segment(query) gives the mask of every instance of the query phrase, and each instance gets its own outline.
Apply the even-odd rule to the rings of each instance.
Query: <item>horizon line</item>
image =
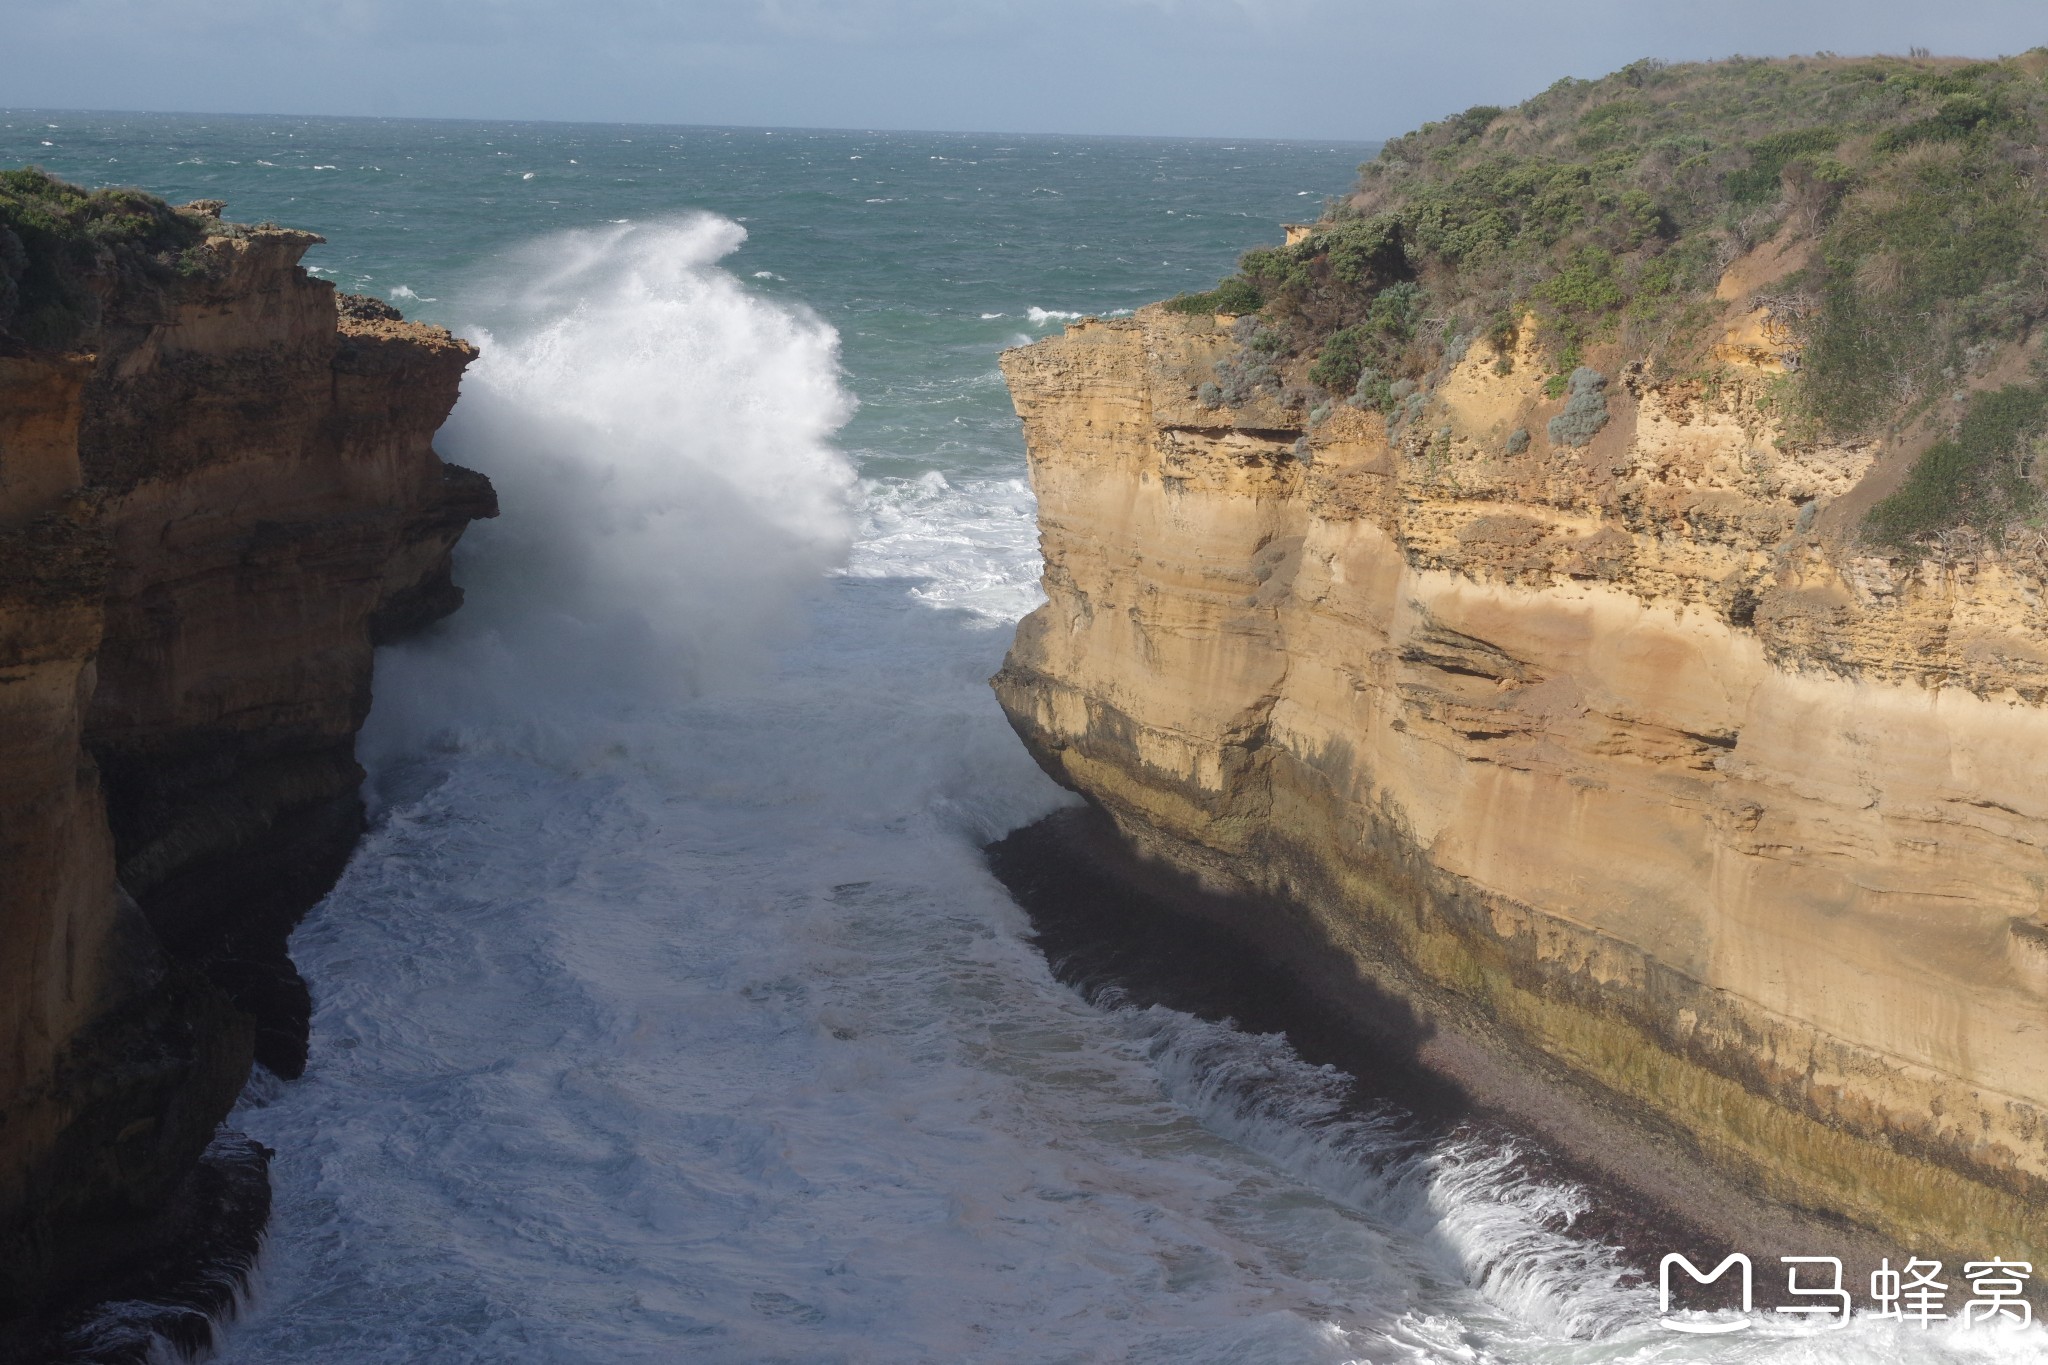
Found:
[[[1234,143],[1329,144],[1367,146],[1385,145],[1386,137],[1284,137],[1253,135],[1040,132],[1014,130],[890,128],[863,126],[744,124],[608,119],[521,118],[465,115],[415,115],[239,112],[233,111],[69,108],[24,105],[0,107],[0,116],[36,115],[253,119],[319,119],[371,123],[526,124],[560,127],[609,127],[788,133],[826,133],[864,135],[909,135],[959,137],[997,137]]]

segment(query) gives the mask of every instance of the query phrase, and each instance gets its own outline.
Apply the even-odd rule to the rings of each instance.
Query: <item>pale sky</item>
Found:
[[[0,0],[0,107],[457,117],[936,130],[1377,139],[1478,102],[1510,104],[1567,75],[1594,77],[1644,55],[1673,60],[1834,50],[1845,54],[1908,49],[1992,56],[2048,43],[2048,0],[1713,0],[1551,0],[884,0]]]

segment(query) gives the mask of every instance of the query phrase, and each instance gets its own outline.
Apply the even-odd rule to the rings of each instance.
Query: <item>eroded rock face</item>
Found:
[[[1023,622],[995,690],[1047,771],[1099,802],[1137,845],[1220,888],[1279,896],[1306,908],[1328,952],[1446,1023],[1547,1057],[1681,1131],[1723,1167],[1788,1203],[1841,1214],[1906,1243],[2005,1256],[2048,1251],[2048,973],[2040,915],[2048,885],[2048,633],[2042,564],[2023,547],[1907,562],[1858,551],[1840,528],[1899,456],[1878,448],[1787,447],[1758,404],[1776,359],[1761,351],[1721,389],[1657,385],[1610,357],[1609,422],[1584,446],[1551,446],[1535,358],[1471,354],[1441,381],[1425,413],[1391,435],[1379,415],[1341,406],[1312,430],[1287,411],[1203,407],[1195,394],[1227,344],[1221,324],[1146,309],[1133,319],[1088,323],[1004,357],[1040,501],[1048,603]]]
[[[274,232],[224,244],[230,267],[178,305],[173,320],[109,338],[86,392],[80,442],[88,480],[106,491],[101,520],[112,540],[114,566],[87,740],[102,769],[122,880],[173,953],[198,962],[258,1022],[257,1059],[287,1077],[304,1067],[306,993],[283,955],[284,933],[337,876],[362,822],[352,739],[368,711],[372,644],[451,611],[461,601],[448,576],[449,550],[470,518],[495,510],[487,482],[434,457],[430,440],[451,406],[473,349],[438,329],[408,325],[359,306],[337,310],[332,289],[296,268],[307,237]]]
[[[0,1047],[0,1311],[18,1311],[79,1276],[118,1270],[121,1237],[182,1187],[257,1058],[287,1076],[304,1067],[307,997],[283,950],[291,924],[331,885],[362,826],[353,738],[368,709],[373,645],[455,609],[448,555],[468,520],[496,512],[487,480],[441,462],[431,447],[474,350],[449,334],[360,307],[338,312],[333,289],[298,267],[312,235],[278,230],[226,229],[206,242],[211,268],[141,289],[116,281],[89,353],[0,355]]]

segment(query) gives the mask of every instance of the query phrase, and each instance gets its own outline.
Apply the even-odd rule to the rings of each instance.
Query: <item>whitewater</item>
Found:
[[[1599,1196],[1553,1176],[1537,1151],[1471,1130],[1422,1141],[1400,1112],[1271,1035],[1059,981],[981,847],[1069,802],[1018,746],[987,689],[1015,622],[1039,600],[1035,511],[993,363],[997,350],[1055,330],[1123,271],[1143,290],[1220,267],[1123,242],[1083,269],[1032,263],[1033,297],[947,259],[959,306],[852,287],[814,307],[803,269],[916,241],[908,218],[804,252],[752,255],[789,220],[669,189],[665,205],[600,193],[502,221],[487,249],[423,237],[405,253],[323,256],[329,277],[415,302],[483,347],[439,448],[497,483],[504,515],[470,530],[457,563],[468,605],[428,635],[379,654],[375,709],[361,741],[374,822],[342,880],[293,939],[317,1000],[307,1077],[254,1082],[232,1122],[275,1149],[276,1210],[255,1280],[217,1355],[233,1365],[507,1362],[1774,1362],[2048,1361],[2044,1337],[1867,1322],[1823,1334],[1763,1318],[1741,1335],[1704,1341],[1659,1330],[1655,1297],[1617,1251],[1574,1227]],[[1008,206],[1052,193],[1077,140],[1047,140],[951,229],[940,186],[995,181],[995,145],[821,138],[805,156],[843,181],[832,212],[922,197],[925,228],[992,251],[1036,221]],[[1178,166],[1144,211],[1229,199],[1231,154],[1085,145],[1096,166],[1063,184],[1126,187],[1133,167]],[[168,165],[276,146],[282,126],[193,133],[120,124],[84,145]],[[530,180],[551,131],[414,130],[417,150]],[[353,192],[429,227],[481,210],[444,187],[396,190],[364,173]],[[297,149],[307,172],[339,163],[375,130],[331,130]],[[1097,240],[1128,210],[1103,191]],[[1046,220],[1041,237],[1077,242],[1070,220]],[[874,195],[884,152],[906,170]],[[794,180],[770,210],[815,192]]]

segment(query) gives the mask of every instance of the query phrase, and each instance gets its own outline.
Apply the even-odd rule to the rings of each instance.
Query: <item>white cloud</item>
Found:
[[[2013,52],[2040,41],[2039,0],[1978,0],[1936,11],[1916,0],[1725,0],[1713,7],[1582,0],[1564,10],[1513,0],[762,0],[33,0],[0,0],[9,82],[0,98],[17,105],[821,125],[1374,138],[1477,102],[1505,103],[1539,91],[1561,75],[1594,76],[1645,55],[1679,59],[1794,50]]]

